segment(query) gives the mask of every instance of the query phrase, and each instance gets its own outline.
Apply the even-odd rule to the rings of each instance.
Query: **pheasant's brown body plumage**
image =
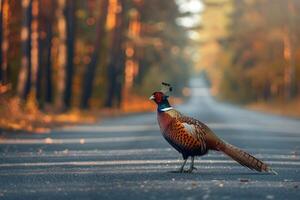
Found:
[[[255,170],[261,172],[276,172],[267,165],[261,161],[236,147],[225,142],[219,138],[210,130],[208,126],[198,120],[184,115],[172,108],[169,104],[167,100],[167,96],[160,92],[155,92],[151,98],[155,100],[158,105],[158,110],[157,117],[161,132],[163,136],[176,150],[182,154],[184,161],[182,166],[179,171],[183,173],[183,168],[189,156],[192,158],[191,168],[187,172],[192,172],[194,168],[194,156],[201,156],[207,154],[209,150],[221,151],[242,165],[250,169]],[[158,95],[164,95],[161,97],[155,97]],[[156,100],[161,98],[161,101]]]
[[[185,159],[189,156],[198,156],[206,154],[208,150],[205,139],[205,132],[201,130],[201,125],[196,125],[198,129],[193,130],[188,128],[189,125],[188,118],[184,117],[178,112],[173,109],[166,112],[158,112],[158,120],[160,127],[160,129],[165,139],[178,151],[182,154]]]

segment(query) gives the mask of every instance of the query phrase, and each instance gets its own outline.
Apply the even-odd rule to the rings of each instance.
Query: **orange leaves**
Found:
[[[49,132],[51,128],[81,123],[92,123],[96,121],[96,117],[95,113],[84,113],[74,110],[64,114],[46,113],[39,112],[36,102],[32,101],[32,94],[30,94],[28,101],[24,107],[23,103],[17,98],[10,98],[10,99],[2,97],[0,99],[0,127],[5,130],[20,131],[24,131],[36,133],[40,134]],[[45,143],[51,143],[51,140],[46,140]],[[86,141],[80,141],[80,143],[84,143]]]
[[[120,6],[118,2],[118,0],[109,0],[108,14],[107,19],[106,25],[108,30],[112,30],[116,25],[116,14],[120,12],[121,10]]]
[[[11,85],[9,84],[4,84],[6,85],[0,84],[0,95],[6,93],[11,89]]]

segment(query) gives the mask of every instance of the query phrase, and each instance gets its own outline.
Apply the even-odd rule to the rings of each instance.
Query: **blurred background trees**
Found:
[[[201,41],[200,54],[202,58],[198,64],[198,69],[204,69],[208,71],[213,83],[213,92],[223,99],[230,100],[235,102],[246,103],[258,101],[270,101],[277,100],[288,102],[295,99],[299,99],[300,89],[300,42],[299,38],[300,32],[300,1],[296,0],[288,0],[286,1],[276,0],[203,0],[205,8],[202,14],[202,26],[200,31]]]
[[[161,81],[169,81],[177,85],[177,95],[181,95],[182,88],[186,86],[190,72],[191,63],[186,50],[189,43],[185,28],[175,21],[182,15],[175,0],[165,1],[155,0],[151,1],[137,0],[89,0],[85,1],[77,0],[0,0],[0,42],[1,46],[0,61],[1,66],[0,75],[1,96],[17,97],[21,106],[29,103],[40,110],[63,112],[73,108],[79,108],[83,109],[108,107],[109,108],[121,108],[135,96],[149,96],[153,89],[158,88]]]
[[[189,77],[200,73],[209,79],[214,95],[224,100],[241,103],[279,100],[283,102],[289,102],[299,99],[300,89],[300,25],[300,0],[166,0],[86,0],[0,0],[0,89],[1,97],[17,98],[21,108],[29,104],[37,110],[63,112],[77,108],[81,109],[100,108],[124,108],[141,102],[132,102],[137,99],[145,102],[154,89],[159,87],[161,81],[170,82],[175,85],[175,95],[180,96],[188,84]]]

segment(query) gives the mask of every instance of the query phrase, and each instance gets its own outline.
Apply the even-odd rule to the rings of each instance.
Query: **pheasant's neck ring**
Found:
[[[159,109],[159,112],[163,112],[168,111],[173,109],[173,107],[167,107],[165,108]]]
[[[165,112],[170,110],[174,108],[169,104],[168,100],[166,100],[162,101],[162,102],[158,104],[158,110],[157,108],[158,112]]]

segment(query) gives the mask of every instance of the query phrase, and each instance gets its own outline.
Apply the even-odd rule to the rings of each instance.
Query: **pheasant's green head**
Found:
[[[171,88],[170,84],[164,83],[162,83],[163,87],[162,87],[161,91],[154,92],[150,98],[149,99],[154,101],[158,106],[158,111],[161,112],[166,111],[166,109],[170,109],[172,108],[169,103],[168,100],[169,95],[165,94],[171,91],[172,91],[172,86]]]

